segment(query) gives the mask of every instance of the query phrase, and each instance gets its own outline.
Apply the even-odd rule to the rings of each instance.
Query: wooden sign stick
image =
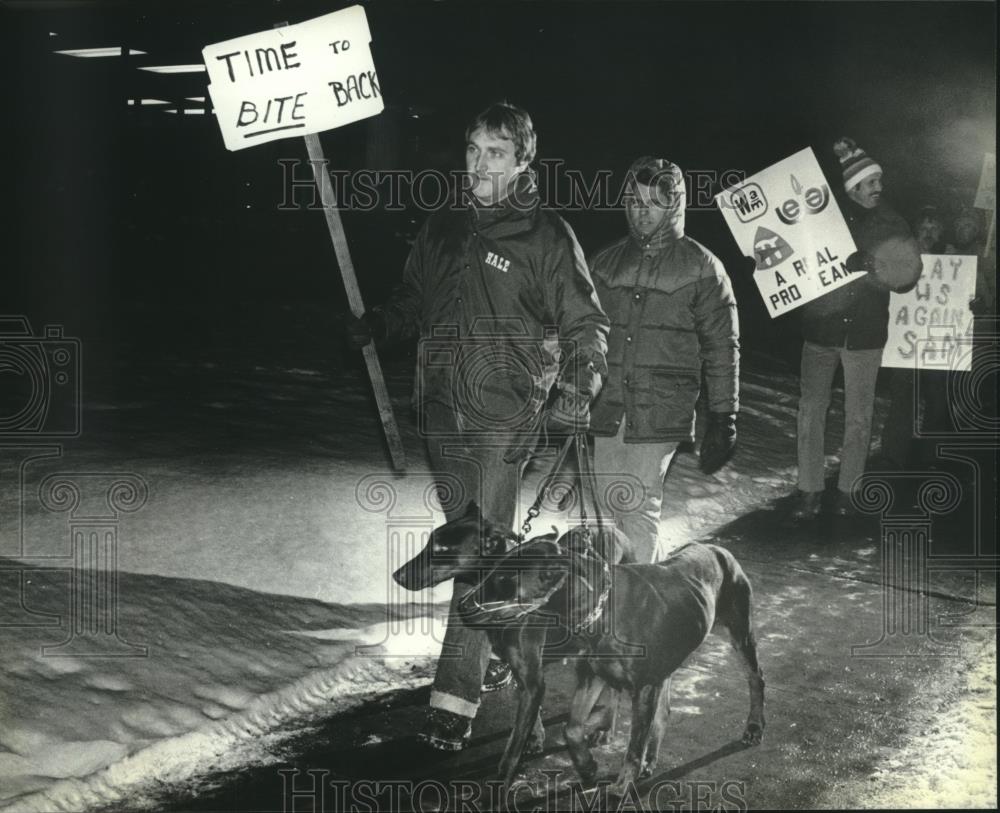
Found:
[[[326,167],[326,161],[318,135],[311,134],[304,137],[314,175],[320,194],[329,231],[352,313],[357,317],[362,317],[365,309],[357,281],[336,199]],[[406,463],[404,449],[375,347],[373,341],[362,349],[372,386],[394,469],[405,473]]]

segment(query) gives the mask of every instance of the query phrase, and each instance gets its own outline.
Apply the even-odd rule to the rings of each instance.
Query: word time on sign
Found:
[[[326,131],[381,113],[384,107],[381,90],[370,51],[371,38],[364,9],[357,5],[298,24],[277,28],[206,46],[202,53],[211,83],[208,88],[227,149],[237,150],[277,139]]]
[[[846,269],[845,260],[855,249],[854,241],[811,149],[806,148],[719,194],[715,200],[741,250],[755,261],[754,279],[769,314],[773,318],[800,306],[852,281],[857,276]]]

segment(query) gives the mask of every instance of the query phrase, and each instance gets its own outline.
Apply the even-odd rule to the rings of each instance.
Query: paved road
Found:
[[[760,656],[767,682],[767,727],[763,745],[745,749],[739,742],[748,708],[748,690],[725,641],[713,638],[674,676],[671,717],[657,770],[619,809],[788,809],[896,806],[996,805],[995,591],[993,574],[984,569],[984,523],[992,522],[993,503],[978,506],[968,498],[957,509],[925,522],[918,517],[823,519],[800,528],[786,524],[781,505],[749,514],[718,532],[711,541],[728,546],[741,561],[754,586]],[[504,806],[519,810],[614,809],[616,803],[580,789],[560,737],[573,676],[571,667],[557,663],[548,667],[545,709],[548,738],[545,754],[524,765],[519,783],[506,800],[492,779],[509,727],[515,696],[513,687],[485,698],[469,749],[452,757],[426,751],[414,741],[427,691],[409,692],[384,699],[296,738],[273,766],[216,778],[215,789],[200,787],[163,809],[193,811],[489,810]],[[626,705],[611,743],[596,749],[602,779],[614,779],[629,732]],[[900,531],[906,538],[883,545],[883,535]],[[907,509],[908,495],[902,494],[898,509]]]

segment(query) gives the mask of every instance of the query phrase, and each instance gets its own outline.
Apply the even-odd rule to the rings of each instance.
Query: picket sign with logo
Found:
[[[888,339],[883,352],[882,366],[907,369],[969,371],[971,362],[973,315],[968,305],[975,295],[977,264],[977,256],[922,254],[923,271],[915,288],[905,294],[891,293],[889,310]]]
[[[754,278],[770,317],[775,318],[850,282],[864,272],[852,274],[845,266],[846,258],[857,249],[847,225],[811,148],[806,148],[720,193],[715,199],[740,249],[756,263]]]
[[[379,114],[385,108],[370,49],[371,37],[364,8],[357,5],[294,25],[281,24],[272,29],[206,46],[202,52],[211,83],[208,88],[226,147],[232,151],[291,136],[303,135],[351,310],[359,318],[365,311],[322,146],[317,133]],[[394,468],[401,471],[406,467],[404,448],[373,342],[362,349]]]

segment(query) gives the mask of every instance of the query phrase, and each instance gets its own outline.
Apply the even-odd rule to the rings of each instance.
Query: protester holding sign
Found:
[[[709,409],[708,424],[701,450],[701,467],[707,473],[714,473],[727,462],[735,447],[738,400],[739,329],[735,298],[723,265],[711,252],[684,234],[685,192],[682,170],[665,159],[642,157],[629,170],[626,206],[629,234],[601,251],[590,261],[595,284],[611,322],[608,358],[609,380],[594,404],[591,428],[595,438],[596,471],[608,477],[620,472],[638,476],[645,487],[641,505],[632,512],[606,507],[633,544],[638,562],[655,561],[664,478],[680,441],[694,441],[695,405],[705,376]]]
[[[844,515],[852,510],[851,493],[856,479],[864,472],[870,441],[876,379],[887,337],[889,292],[911,290],[919,278],[921,267],[920,253],[906,222],[882,201],[882,168],[850,139],[844,138],[833,146],[840,163],[847,199],[841,206],[858,250],[846,260],[850,272],[865,272],[849,283],[802,306],[803,347],[801,365],[801,393],[798,414],[798,488],[791,516],[798,521],[819,515],[825,483],[824,458],[825,429],[834,376],[838,365],[844,366],[845,424],[835,511]]]
[[[543,404],[558,373],[559,395],[549,415],[549,425],[564,431],[585,432],[589,424],[589,404],[605,376],[608,323],[573,231],[556,213],[541,208],[530,165],[535,156],[536,138],[528,113],[504,102],[490,107],[473,120],[466,132],[466,184],[459,205],[434,212],[422,227],[405,266],[403,280],[383,306],[347,323],[351,343],[359,347],[371,341],[421,337],[415,397],[434,475],[439,482],[446,519],[461,517],[470,499],[477,501],[485,518],[510,530],[516,513],[525,456],[533,448]],[[469,739],[482,692],[500,688],[510,680],[509,667],[498,662],[488,665],[490,646],[485,632],[464,626],[452,611],[431,694],[428,723],[419,738],[440,750],[460,750]],[[455,589],[452,610],[464,591]]]
[[[917,346],[913,344],[909,360],[909,366],[892,368],[889,387],[890,402],[881,436],[880,466],[896,471],[905,470],[920,462],[916,459],[917,445],[913,443],[918,413],[916,402],[919,394],[922,402],[923,428],[943,432],[947,427],[948,416],[946,371],[920,369]],[[924,206],[914,221],[914,232],[921,255],[954,254],[956,248],[944,241],[945,223],[935,206]],[[921,384],[918,392],[915,379],[919,374]],[[896,314],[896,321],[902,321],[902,314]]]

